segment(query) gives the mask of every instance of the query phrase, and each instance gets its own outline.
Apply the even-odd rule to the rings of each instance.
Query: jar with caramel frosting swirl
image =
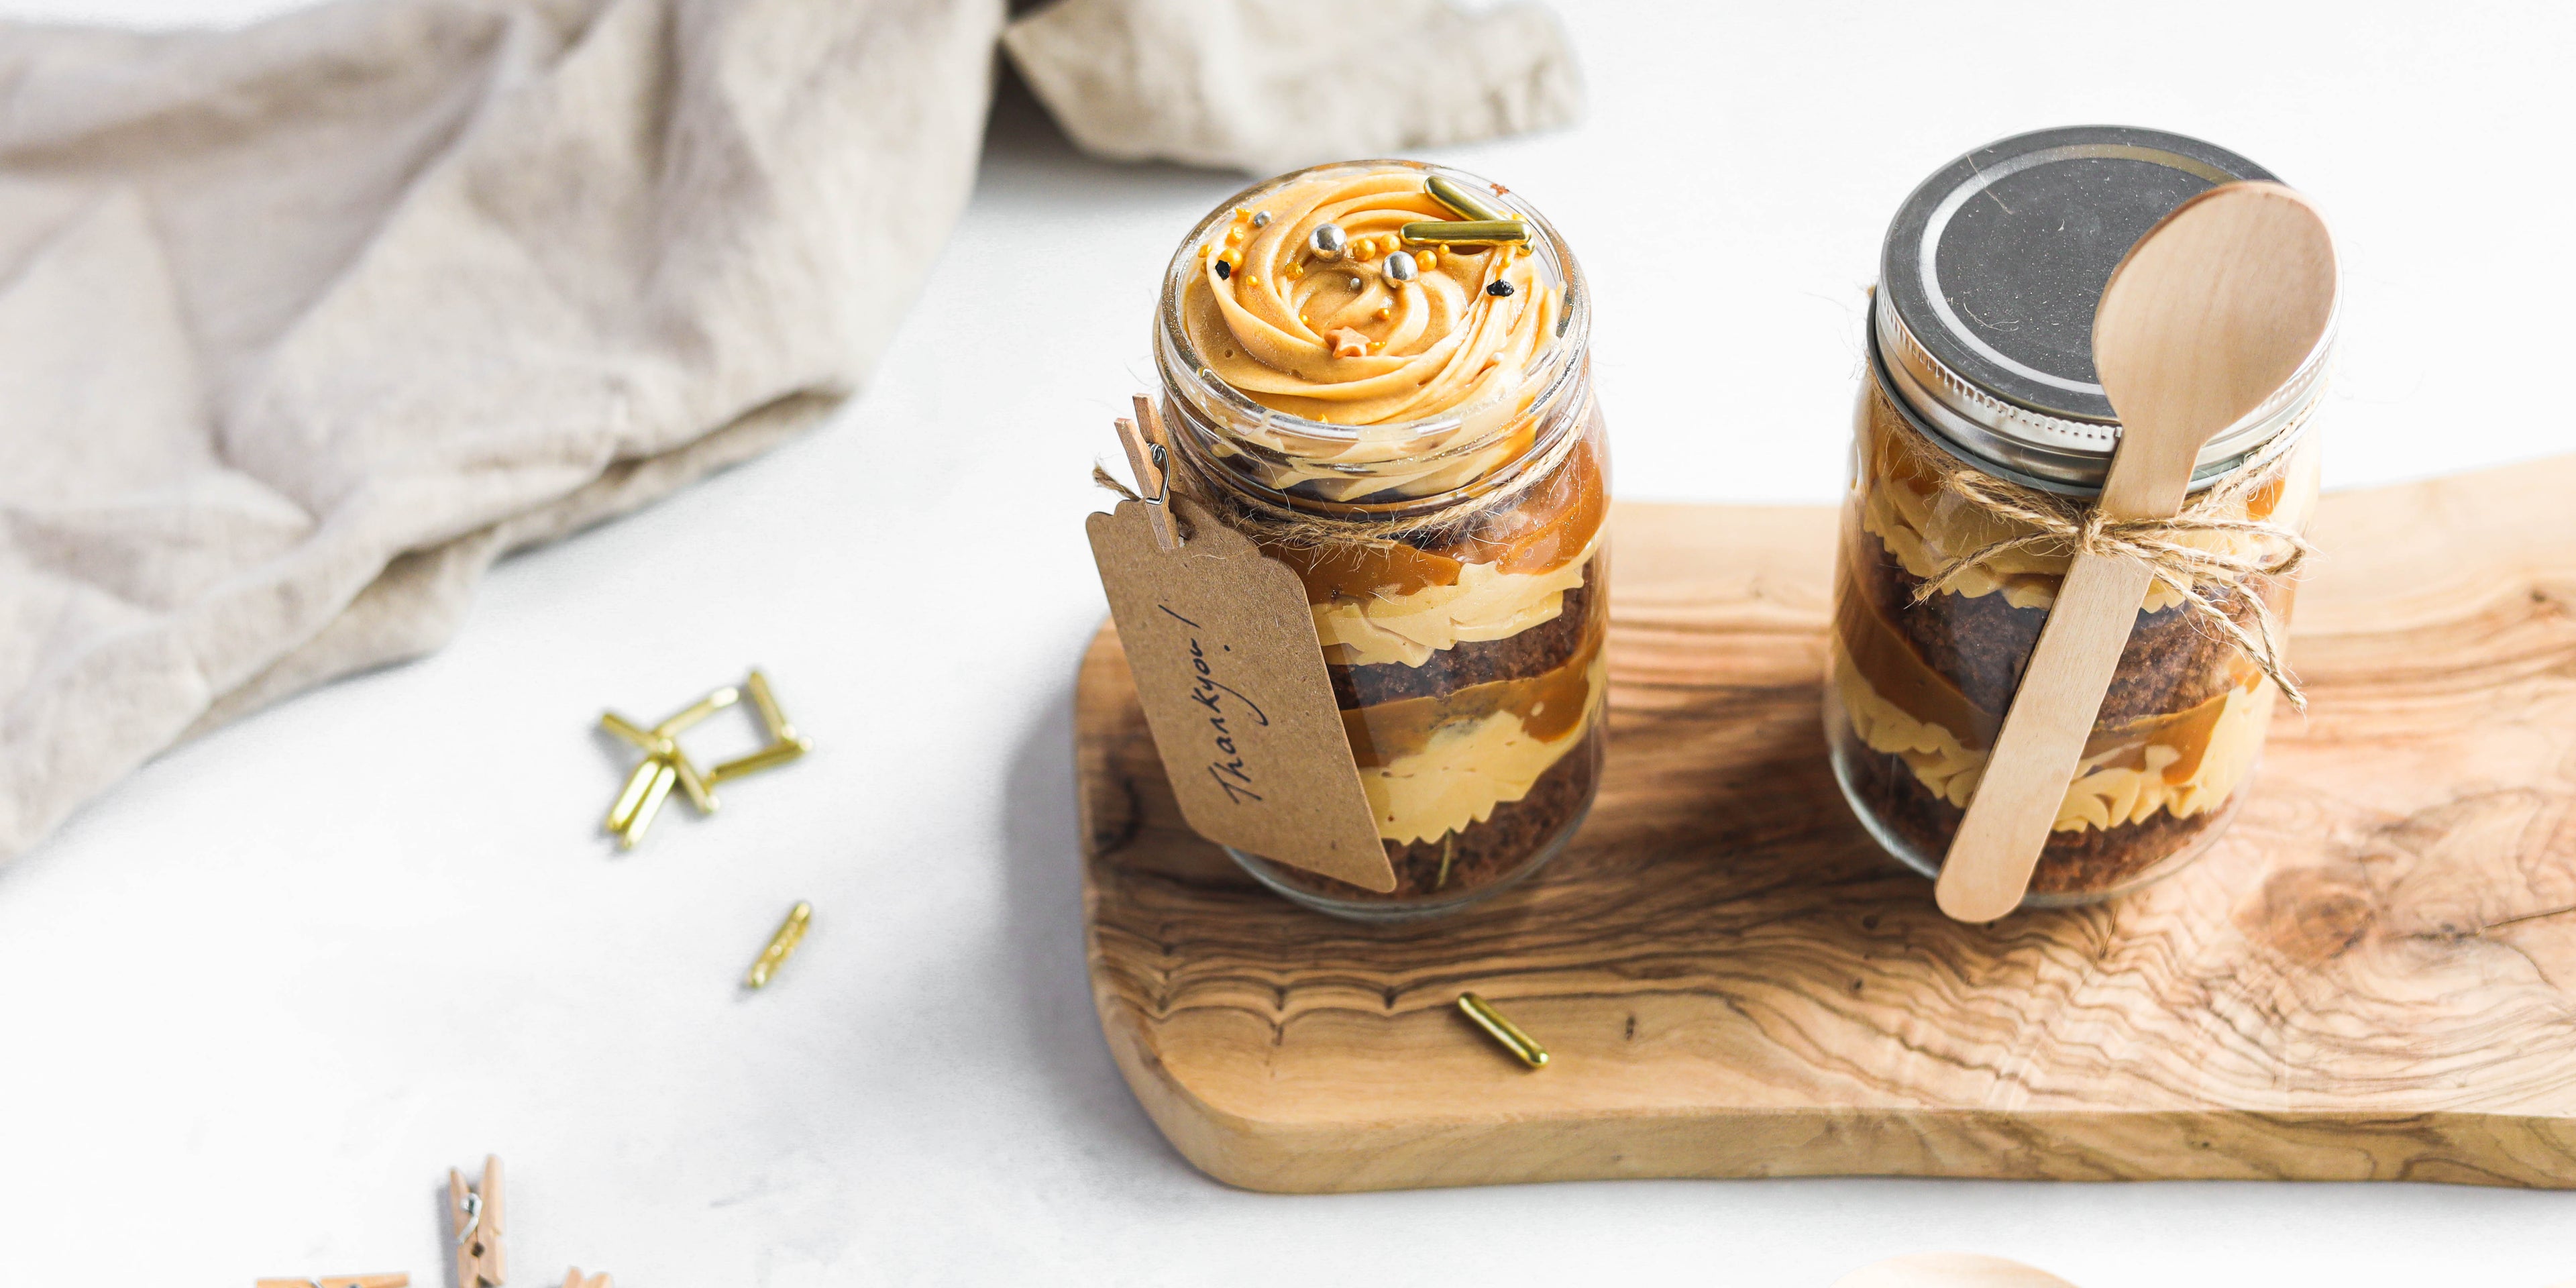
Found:
[[[1916,189],[1890,227],[1867,335],[1869,371],[1855,414],[1853,469],[1841,527],[1825,700],[1829,755],[1845,796],[1867,830],[1892,856],[1928,875],[1937,874],[2072,556],[2059,530],[2089,514],[2118,440],[2119,424],[2092,368],[2092,316],[2113,269],[2141,236],[2182,201],[2221,182],[2272,177],[2247,159],[2195,139],[2137,128],[2075,127],[2011,137],[1961,157]],[[2296,689],[2277,652],[2291,609],[2296,554],[2318,490],[2318,437],[2312,424],[2331,356],[2331,331],[2278,396],[2209,442],[2172,539],[2211,555],[2199,575],[2161,573],[2147,594],[2033,877],[2025,907],[2084,903],[2112,896],[2174,871],[2211,847],[2248,796],[2275,707]]]
[[[1355,760],[1398,886],[1383,895],[1232,850],[1244,869],[1291,900],[1364,920],[1417,917],[1459,908],[1525,879],[1565,846],[1593,801],[1605,740],[1608,453],[1588,368],[1589,304],[1579,266],[1552,227],[1515,193],[1472,175],[1409,161],[1365,161],[1314,167],[1256,185],[1216,209],[1182,241],[1165,278],[1154,341],[1176,483],[1301,577]]]

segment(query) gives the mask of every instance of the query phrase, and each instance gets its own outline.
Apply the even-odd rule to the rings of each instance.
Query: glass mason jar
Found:
[[[1252,186],[1213,212],[1182,241],[1165,279],[1154,343],[1178,487],[1300,574],[1361,779],[1398,884],[1383,894],[1229,849],[1246,871],[1291,900],[1345,917],[1388,920],[1446,912],[1499,892],[1543,866],[1577,830],[1597,790],[1605,732],[1607,442],[1588,369],[1589,303],[1578,264],[1552,227],[1518,197],[1471,175],[1415,162],[1373,161],[1319,166]],[[1434,176],[1528,233],[1524,240],[1483,243],[1404,242],[1402,225],[1463,217],[1425,189]]]
[[[2034,508],[2080,518],[2105,476],[2119,426],[2091,366],[2091,318],[2112,270],[2143,233],[2185,199],[2220,182],[2272,177],[2245,159],[2196,140],[2144,130],[2082,126],[2009,138],[1960,158],[1915,191],[1890,228],[1868,334],[1870,369],[1855,415],[1852,473],[1838,551],[1825,716],[1832,767],[1852,809],[1886,851],[1926,875],[1937,874],[2071,558],[2068,544],[2045,540],[1962,565],[1964,559],[2041,529],[1990,504],[1999,487]],[[2245,800],[2277,695],[2260,664],[2167,581],[2150,587],[2038,864],[2024,906],[2076,905],[2113,896],[2176,870],[2207,850]],[[2213,439],[2199,459],[2185,514],[2303,532],[2316,500],[2318,448],[2310,417],[2324,389],[2331,333],[2274,399]],[[2263,571],[2290,542],[2261,532],[2196,530],[2179,539],[2239,559],[2248,572],[2195,585],[2216,610],[2259,639],[2261,614],[2286,627],[2293,585]]]

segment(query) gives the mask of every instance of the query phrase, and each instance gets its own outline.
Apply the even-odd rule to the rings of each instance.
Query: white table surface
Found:
[[[0,877],[0,1283],[245,1286],[255,1274],[402,1269],[440,1285],[443,1169],[505,1156],[517,1282],[557,1283],[567,1263],[615,1271],[623,1288],[882,1283],[1728,1283],[1808,1285],[1892,1253],[1950,1247],[2024,1258],[2091,1288],[2174,1284],[2530,1285],[2576,1276],[2576,1198],[2426,1185],[2042,1184],[1887,1179],[1597,1183],[1323,1198],[1255,1196],[1203,1179],[1158,1138],[1110,1065],[1083,981],[1069,743],[1070,679],[1103,604],[1078,527],[1112,414],[1143,378],[1151,288],[1174,239],[1239,177],[1084,160],[1020,99],[1001,108],[972,207],[868,393],[818,433],[647,511],[501,566],[459,640],[436,657],[337,685],[173,751]],[[1837,492],[1864,300],[1883,223],[1912,183],[1964,149],[2030,127],[2101,120],[2166,126],[2234,146],[2315,194],[2334,216],[2348,267],[2347,358],[2332,423],[2331,485],[2375,483],[2536,456],[2568,446],[2569,165],[2575,5],[2252,4],[1719,5],[1569,4],[1591,78],[1591,118],[1573,132],[1439,153],[1532,195],[1574,239],[1598,287],[1598,361],[1626,497],[1825,501]],[[715,821],[675,806],[638,853],[616,857],[596,829],[624,765],[587,730],[604,704],[650,717],[757,663],[820,749],[798,768],[731,786]],[[274,0],[5,0],[6,12],[145,23],[243,19]],[[819,909],[807,946],[768,993],[746,996],[735,980],[797,897]]]

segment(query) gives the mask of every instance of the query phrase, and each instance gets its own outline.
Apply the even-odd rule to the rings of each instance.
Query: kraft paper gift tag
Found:
[[[1089,537],[1147,721],[1186,821],[1211,841],[1382,893],[1396,885],[1358,775],[1300,579],[1290,568],[1261,554],[1253,542],[1186,500],[1171,501],[1186,538],[1171,552],[1157,548],[1145,502],[1127,501],[1086,521]]]

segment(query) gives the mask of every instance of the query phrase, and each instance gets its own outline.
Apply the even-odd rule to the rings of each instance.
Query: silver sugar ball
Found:
[[[1418,275],[1418,265],[1411,254],[1399,251],[1388,256],[1383,270],[1388,280],[1399,284],[1414,281]]]
[[[1272,221],[1271,215],[1266,211],[1260,211],[1255,213],[1252,219],[1252,226],[1257,229],[1266,228]]]
[[[1317,225],[1310,237],[1311,247],[1319,257],[1328,260],[1338,260],[1344,253],[1347,243],[1346,234],[1337,224],[1328,222]]]
[[[1358,276],[1354,275],[1348,278],[1348,284],[1350,288],[1355,291],[1362,290],[1364,285],[1363,279]]]

